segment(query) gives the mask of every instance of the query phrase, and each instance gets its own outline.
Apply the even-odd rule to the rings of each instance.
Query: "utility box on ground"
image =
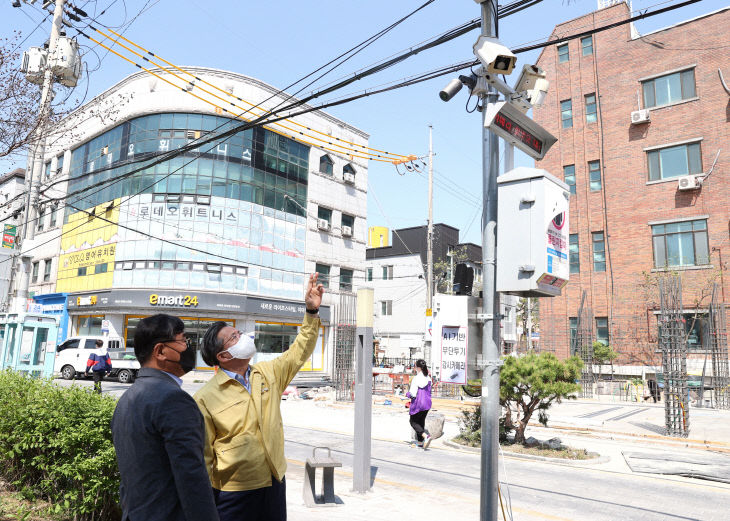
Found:
[[[497,272],[496,291],[526,297],[558,296],[569,279],[569,200],[570,194],[568,185],[544,170],[520,166],[498,177]]]
[[[482,349],[482,325],[474,319],[476,314],[481,312],[482,302],[481,298],[462,295],[452,295],[438,294],[434,296],[431,359],[429,365],[432,371],[434,382],[460,384],[466,384],[468,380],[480,378],[479,370],[476,364],[476,358]]]

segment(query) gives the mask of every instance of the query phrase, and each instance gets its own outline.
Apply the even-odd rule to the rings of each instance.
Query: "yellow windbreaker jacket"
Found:
[[[270,486],[272,475],[280,482],[286,471],[286,462],[284,452],[284,437],[280,406],[282,393],[315,349],[320,323],[319,319],[305,313],[301,329],[294,342],[285,353],[273,360],[252,365],[250,376],[251,394],[238,382],[221,370],[193,396],[204,417],[206,432],[205,459],[213,488],[226,491],[244,491]]]

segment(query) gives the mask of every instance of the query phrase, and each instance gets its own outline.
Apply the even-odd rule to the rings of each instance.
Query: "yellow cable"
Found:
[[[137,64],[96,40],[88,36],[87,37],[92,41],[112,52],[126,61],[133,64],[159,79],[169,84],[175,88],[178,88],[204,102],[218,108],[227,113],[234,115],[234,117],[248,122],[250,120],[240,115],[235,115],[227,109],[211,101],[196,95],[154,73],[150,70]],[[356,154],[354,150],[348,147],[341,145],[334,144],[332,145],[351,152],[345,154],[352,158],[356,157],[369,160],[384,162],[393,162],[393,160],[388,158],[383,158],[378,154],[371,154],[367,156]],[[308,141],[299,137],[295,137],[271,128],[268,129],[271,131],[282,136],[294,139],[320,149],[342,154],[342,150],[337,150]],[[113,40],[116,43],[127,50],[151,63],[148,59],[123,44]],[[173,76],[183,81],[186,85],[191,83],[155,63],[153,64],[161,68]],[[218,96],[205,89],[197,87],[208,94],[227,102]],[[105,37],[111,39],[99,31],[95,30]],[[316,140],[322,141],[315,137],[311,137]],[[232,103],[230,104],[242,108]],[[377,157],[370,157],[374,155]]]
[[[254,104],[236,96],[229,92],[201,78],[196,77],[195,75],[177,66],[145,48],[121,35],[110,28],[106,28],[109,32],[142,50],[150,55],[185,74],[190,76],[215,89],[248,105],[254,109],[258,109],[267,113],[271,112],[262,107]],[[369,147],[342,139],[338,138],[333,138],[338,141],[361,148],[389,155],[405,158],[412,157],[400,154],[393,153]],[[292,120],[291,123],[295,125],[324,136],[329,136],[327,134]],[[291,131],[301,133],[282,124],[278,123],[276,124]],[[110,37],[94,27],[95,31],[104,36],[111,39]],[[152,63],[149,59],[131,50],[130,51]],[[211,94],[217,97],[223,101],[229,103],[218,95]],[[159,67],[168,72],[164,67]],[[325,142],[327,140],[320,140]],[[232,105],[236,106],[233,102]]]
[[[209,104],[216,107],[229,114],[233,113],[222,107],[189,91],[186,91],[181,87],[175,84],[146,68],[136,63],[91,37],[87,36],[92,42],[96,43],[100,46],[148,73],[170,85],[177,89],[180,89],[205,103]],[[307,141],[303,139],[294,137],[278,131],[269,128],[269,130],[277,134],[287,137],[323,150],[327,150],[336,153],[343,153],[340,151],[336,150]],[[350,153],[352,154],[347,154],[352,158],[356,157],[368,160],[384,162],[391,162],[391,160],[375,158]],[[249,120],[240,115],[234,115],[235,118],[249,122]],[[126,48],[122,43],[118,45]]]
[[[501,508],[504,521],[507,521],[507,519],[504,508],[501,492],[501,488],[498,482],[498,493],[499,501]]]

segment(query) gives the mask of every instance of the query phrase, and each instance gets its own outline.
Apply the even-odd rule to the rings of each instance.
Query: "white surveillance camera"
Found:
[[[484,36],[480,36],[477,41],[473,46],[474,54],[480,61],[488,73],[497,74],[503,74],[507,75],[511,73],[516,63],[517,58],[508,48],[501,44],[497,38]]]
[[[447,102],[451,100],[461,89],[463,84],[461,80],[457,78],[450,80],[450,82],[439,92],[439,96],[442,101]]]
[[[526,92],[530,103],[534,106],[538,107],[542,105],[546,96],[549,86],[549,82],[546,78],[545,72],[539,67],[535,65],[524,65],[521,73],[515,85],[514,90],[518,93]]]

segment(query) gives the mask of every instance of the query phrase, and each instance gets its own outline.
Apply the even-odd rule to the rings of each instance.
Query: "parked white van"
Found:
[[[133,382],[140,367],[139,363],[134,356],[133,350],[126,351],[123,339],[116,337],[99,336],[83,336],[71,337],[56,347],[54,372],[58,373],[65,379],[70,380],[84,374],[86,370],[88,357],[96,349],[96,340],[103,341],[111,360],[112,368],[110,375],[116,376],[121,383],[129,383]]]

